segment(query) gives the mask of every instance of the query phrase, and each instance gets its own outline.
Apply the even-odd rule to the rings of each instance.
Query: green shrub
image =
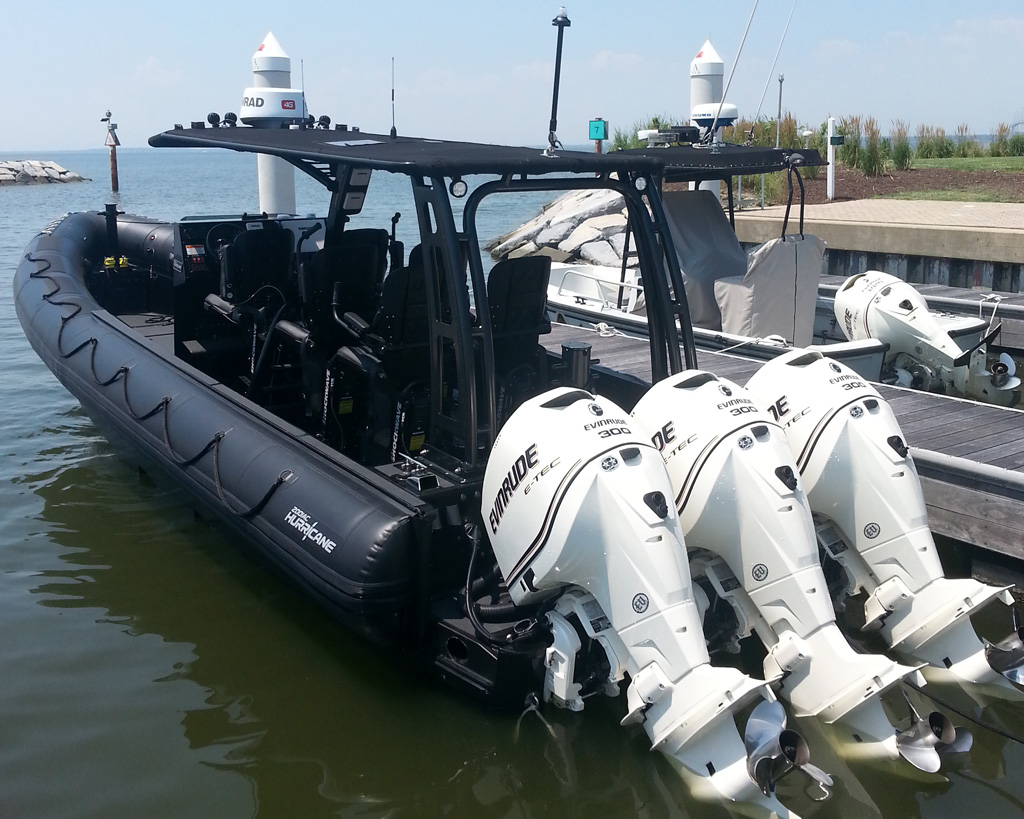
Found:
[[[917,158],[927,159],[938,158],[951,158],[955,152],[955,145],[952,139],[947,137],[944,129],[923,125],[919,125],[916,132],[916,145],[915,154]]]
[[[788,196],[788,184],[786,180],[786,172],[764,174],[764,200],[766,205],[784,204]],[[733,192],[739,205],[739,193],[742,192],[744,203],[753,201],[760,204],[762,179],[761,174],[741,177],[741,184],[737,186],[737,180],[733,178]],[[795,198],[799,196],[798,184],[794,179]]]
[[[894,167],[899,170],[908,170],[912,165],[913,154],[909,141],[909,124],[902,120],[894,120],[890,134],[891,144],[891,157]]]
[[[1017,157],[1024,156],[1024,134],[1015,134],[1009,138],[1007,147],[1009,152],[1007,155]]]
[[[612,150],[621,150],[646,147],[647,143],[637,137],[637,132],[641,130],[666,128],[675,125],[682,124],[680,120],[665,115],[663,116],[653,116],[645,120],[634,122],[632,128],[625,131],[615,128],[611,146]]]
[[[858,166],[866,176],[879,176],[885,172],[885,158],[881,146],[879,129],[876,120],[872,117],[868,117],[862,124],[864,136],[864,142],[858,153]]]
[[[777,138],[780,147],[794,149],[803,147],[796,119],[790,112],[786,112],[781,121],[781,125],[777,127],[777,120],[762,118],[755,122],[745,119],[740,119],[732,126],[723,130],[723,140],[730,143],[755,145],[762,147],[775,147]]]
[[[982,150],[974,135],[970,133],[969,127],[967,123],[962,123],[957,127],[955,156],[963,158],[978,156],[982,155]]]
[[[837,159],[839,163],[849,168],[857,168],[860,164],[859,156],[861,147],[862,129],[860,116],[850,116],[840,119],[838,132],[845,136],[844,144],[838,147],[837,154]]]
[[[988,150],[989,156],[996,157],[1004,157],[1010,155],[1009,148],[1010,126],[1005,123],[1000,123],[992,137]]]

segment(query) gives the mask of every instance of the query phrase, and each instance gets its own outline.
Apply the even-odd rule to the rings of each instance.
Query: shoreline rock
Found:
[[[563,195],[547,205],[537,217],[509,233],[494,240],[486,248],[495,260],[537,254],[550,256],[554,262],[577,262],[616,267],[621,265],[626,220],[625,205],[620,195],[610,190],[574,191]],[[635,257],[630,257],[629,266],[636,265]]]
[[[0,160],[0,186],[76,182],[90,180],[51,161],[27,160]]]

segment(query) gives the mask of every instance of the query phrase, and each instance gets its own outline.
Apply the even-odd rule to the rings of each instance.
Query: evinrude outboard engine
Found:
[[[768,407],[786,433],[815,518],[818,541],[824,553],[844,569],[846,588],[839,593],[867,592],[864,629],[877,631],[898,654],[948,671],[963,682],[1000,684],[1009,690],[1000,673],[1018,681],[1024,656],[1017,633],[1001,646],[986,647],[977,636],[967,615],[993,599],[1012,605],[1009,587],[998,588],[975,580],[945,578],[927,520],[927,511],[917,471],[893,411],[877,391],[850,369],[813,351],[794,350],[766,363],[746,385],[762,407]]]
[[[987,345],[998,331],[998,326],[979,345],[964,351],[936,321],[925,300],[913,286],[894,276],[878,271],[868,271],[848,278],[837,291],[834,303],[835,315],[846,337],[853,341],[874,338],[889,344],[886,361],[900,376],[899,383],[908,386],[913,385],[928,391],[943,390],[951,385],[961,394],[985,402],[1006,406],[1019,403],[1021,379],[1015,375],[1015,363],[1005,352],[990,370],[987,364]]]
[[[784,432],[744,389],[709,372],[687,371],[658,382],[636,405],[632,418],[647,432],[665,459],[691,560],[691,573],[703,572],[717,596],[735,609],[738,637],[755,632],[768,650],[763,662],[766,677],[783,675],[777,690],[799,716],[809,716],[844,726],[839,737],[862,744],[857,755],[895,758],[914,738],[897,734],[885,713],[878,695],[917,670],[884,656],[857,653],[839,630],[819,559],[812,515]],[[939,756],[923,761],[924,770],[939,770]],[[921,768],[921,753],[903,754]]]
[[[484,478],[482,515],[489,539],[512,600],[517,604],[547,599],[554,601],[546,618],[554,640],[546,655],[545,699],[576,710],[583,708],[576,665],[584,660],[581,644],[600,646],[607,658],[605,693],[618,694],[616,683],[629,674],[625,723],[642,722],[655,748],[665,753],[699,796],[755,803],[788,813],[774,797],[766,796],[747,770],[748,759],[732,715],[757,697],[774,698],[768,685],[732,668],[717,668],[710,665],[688,568],[681,528],[671,500],[672,491],[660,454],[634,430],[627,413],[608,400],[579,389],[559,388],[525,402],[507,421],[495,443]],[[759,730],[756,746],[766,742]]]

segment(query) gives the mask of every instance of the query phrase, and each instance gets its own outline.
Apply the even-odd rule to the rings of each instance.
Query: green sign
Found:
[[[600,119],[591,120],[589,124],[589,132],[591,140],[608,140],[608,124],[605,120],[598,118]]]

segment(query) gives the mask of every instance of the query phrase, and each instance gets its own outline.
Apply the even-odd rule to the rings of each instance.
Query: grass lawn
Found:
[[[977,157],[934,159],[914,159],[911,167],[920,168],[934,168],[967,171],[1024,172],[1024,156],[1016,156],[1012,157]]]
[[[878,198],[909,200],[923,200],[969,202],[1007,202],[1007,197],[998,193],[982,190],[958,190],[943,190],[909,191],[884,195]]]

